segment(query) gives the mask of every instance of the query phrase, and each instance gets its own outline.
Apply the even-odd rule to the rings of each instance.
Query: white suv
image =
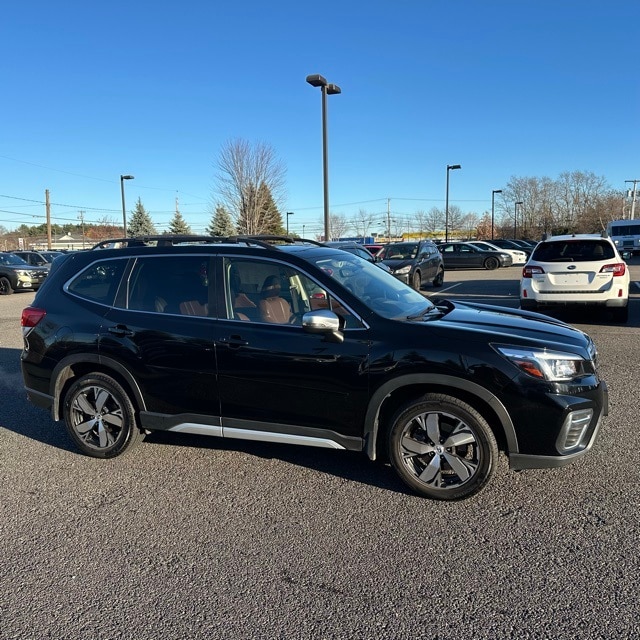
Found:
[[[624,322],[628,320],[628,302],[630,275],[626,264],[609,238],[590,234],[576,234],[550,237],[537,245],[523,270],[520,288],[520,305],[522,309],[536,310],[542,307],[549,307],[585,305],[604,306],[611,309],[615,321]]]

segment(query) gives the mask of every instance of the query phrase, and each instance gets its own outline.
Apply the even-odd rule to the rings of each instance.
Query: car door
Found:
[[[368,328],[346,305],[339,306],[335,297],[308,274],[281,261],[247,257],[222,258],[217,267],[217,276],[225,285],[218,288],[220,316],[215,335],[223,428],[225,436],[250,438],[256,432],[262,433],[260,439],[270,439],[263,434],[289,434],[292,438],[323,437],[332,432],[360,439],[368,398]],[[331,308],[342,313],[349,328],[344,331],[344,342],[331,342],[325,335],[311,334],[302,329],[301,318],[306,311]],[[278,308],[287,307],[292,311],[289,321],[274,322],[260,315],[260,310],[273,289],[273,281],[279,281]],[[234,309],[238,288],[243,297],[243,307]],[[250,300],[259,311],[252,314],[244,297]]]
[[[100,329],[99,350],[101,357],[116,361],[132,373],[143,395],[148,412],[161,415],[196,414],[209,417],[202,422],[219,422],[220,409],[217,386],[214,336],[215,312],[210,296],[212,284],[209,280],[209,255],[160,255],[140,257],[131,260],[114,304],[107,310]]]
[[[436,277],[439,263],[439,253],[434,245],[430,243],[421,243],[419,249],[419,261],[423,282],[430,282]]]

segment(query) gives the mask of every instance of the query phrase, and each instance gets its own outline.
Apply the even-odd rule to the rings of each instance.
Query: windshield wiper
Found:
[[[436,306],[432,306],[428,308],[419,313],[410,315],[405,318],[408,320],[418,320],[423,318],[429,315],[439,315],[437,316],[443,315],[443,311]]]

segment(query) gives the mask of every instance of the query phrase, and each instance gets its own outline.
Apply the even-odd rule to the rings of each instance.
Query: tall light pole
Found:
[[[322,127],[323,149],[323,170],[324,192],[324,241],[332,240],[329,236],[329,204],[328,181],[328,145],[327,122],[327,95],[333,95],[342,93],[340,87],[334,84],[328,83],[326,79],[321,75],[317,74],[306,76],[306,82],[312,86],[321,88],[322,102]]]
[[[518,201],[514,203],[514,239],[517,239],[517,221],[518,205],[522,205],[524,201]]]
[[[461,169],[461,165],[457,164],[458,165],[447,165],[446,178],[446,189],[445,212],[445,241],[448,242],[449,237],[448,233],[449,227],[449,174],[450,170],[454,170]]]
[[[134,175],[120,175],[121,187],[122,208],[123,218],[123,236],[127,238],[127,229],[126,212],[125,204],[124,181],[126,180],[130,180],[134,179]]]
[[[633,220],[635,215],[636,192],[636,185],[640,180],[636,179],[632,180],[625,180],[625,183],[633,183],[633,190],[631,191],[632,201],[630,216],[630,219]]]
[[[286,227],[287,237],[289,234],[289,217],[292,215],[294,215],[294,212],[287,212],[286,215]]]
[[[302,226],[302,236],[304,240],[305,237],[305,229],[306,225],[304,223]]]
[[[498,193],[502,193],[502,190],[492,190],[492,200],[491,221],[491,240],[495,239],[494,238],[494,216],[495,198],[495,194]]]

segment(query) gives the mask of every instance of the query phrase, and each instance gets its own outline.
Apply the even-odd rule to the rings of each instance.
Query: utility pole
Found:
[[[636,194],[636,186],[640,179],[636,179],[632,180],[625,180],[625,183],[633,183],[633,190],[631,191],[632,203],[630,217],[630,219],[634,219],[635,212]]]
[[[45,191],[45,205],[46,215],[47,237],[47,245],[49,250],[53,249],[52,248],[52,235],[51,230],[50,207],[49,191],[47,188]]]
[[[390,210],[390,198],[387,198],[387,242],[391,242],[391,230],[390,223],[391,225]]]
[[[78,218],[80,219],[82,228],[82,244],[83,250],[85,247],[85,236],[84,217],[85,211],[81,209],[78,213]]]

